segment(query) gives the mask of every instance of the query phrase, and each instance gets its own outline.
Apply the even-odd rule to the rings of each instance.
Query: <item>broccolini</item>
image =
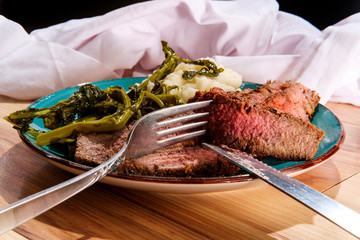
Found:
[[[162,48],[165,55],[165,59],[161,65],[156,71],[141,83],[130,87],[128,93],[123,88],[118,86],[112,87],[102,90],[98,87],[92,84],[87,84],[80,86],[79,90],[67,99],[60,101],[52,107],[39,109],[31,108],[17,111],[4,118],[17,129],[26,132],[36,137],[37,144],[41,146],[56,143],[70,143],[75,141],[76,133],[82,131],[89,132],[93,131],[98,132],[113,131],[118,130],[125,126],[132,119],[137,119],[149,112],[162,108],[180,104],[183,104],[177,95],[170,94],[170,90],[178,86],[165,86],[162,81],[166,76],[174,71],[179,62],[194,64],[203,66],[200,71],[185,71],[183,75],[183,79],[190,79],[197,74],[211,76],[217,76],[223,69],[217,68],[215,64],[210,61],[205,59],[193,60],[184,59],[180,57],[169,47],[165,41],[162,41]],[[30,125],[36,117],[43,119],[44,126],[51,131],[44,132],[33,128]],[[149,81],[153,86],[149,92],[148,88]]]

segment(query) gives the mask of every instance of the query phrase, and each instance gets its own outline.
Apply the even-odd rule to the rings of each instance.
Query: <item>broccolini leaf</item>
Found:
[[[224,70],[216,66],[212,61],[206,59],[194,60],[196,61],[181,58],[169,47],[165,41],[162,41],[162,48],[165,55],[165,59],[159,68],[151,75],[140,84],[128,87],[130,89],[127,93],[122,87],[116,86],[102,90],[97,86],[90,84],[83,84],[80,89],[67,99],[60,101],[52,107],[40,109],[29,108],[12,113],[4,118],[15,126],[15,128],[36,136],[38,145],[46,145],[58,142],[61,143],[68,143],[74,141],[77,132],[85,131],[86,132],[92,131],[99,132],[119,130],[123,127],[132,119],[138,118],[152,111],[165,107],[182,104],[179,96],[170,94],[170,90],[178,86],[165,86],[162,80],[169,74],[174,71],[179,62],[189,63],[204,66],[200,71],[184,73],[185,78],[191,78],[198,74],[210,76],[216,76]],[[42,132],[29,126],[35,118],[43,118],[44,126],[51,130],[47,132]],[[148,91],[148,86],[151,81],[152,89]]]
[[[32,108],[23,109],[10,114],[9,116],[5,117],[6,120],[13,124],[16,128],[21,129],[26,131],[32,122],[34,118],[42,118],[44,122],[44,126],[47,128],[52,129],[58,128],[60,125],[64,125],[68,124],[74,120],[77,115],[81,116],[87,112],[93,105],[101,101],[105,98],[105,95],[101,89],[94,85],[90,84],[87,84],[80,87],[78,91],[73,94],[72,96],[67,99],[60,101],[55,105],[51,107],[47,108],[38,109]]]

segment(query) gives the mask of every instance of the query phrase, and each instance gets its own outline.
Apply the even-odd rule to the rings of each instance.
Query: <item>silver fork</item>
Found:
[[[185,112],[199,109],[209,105],[211,101],[203,101],[194,103],[181,105],[156,111],[146,115],[136,122],[130,132],[124,147],[115,155],[112,158],[98,166],[84,173],[57,185],[32,195],[0,209],[0,234],[10,230],[35,217],[66,200],[71,197],[90,186],[118,167],[126,158],[137,158],[154,151],[179,142],[205,134],[205,130],[197,130],[192,132],[182,133],[168,138],[164,138],[165,136],[205,125],[207,121],[193,121],[189,123],[174,127],[157,131],[157,129],[162,128],[178,123],[197,119],[207,115],[207,112],[191,114],[167,120],[159,121],[159,120]]]

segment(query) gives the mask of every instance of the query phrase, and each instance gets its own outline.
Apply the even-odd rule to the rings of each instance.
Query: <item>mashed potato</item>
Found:
[[[179,88],[171,90],[170,94],[176,94],[186,103],[188,99],[194,96],[196,91],[208,91],[213,87],[217,87],[221,88],[226,91],[232,91],[236,90],[241,86],[242,82],[242,76],[230,69],[224,68],[224,71],[220,73],[217,77],[210,77],[198,74],[190,80],[186,80],[182,78],[184,70],[191,71],[199,71],[202,67],[202,66],[190,64],[180,63],[176,68],[174,72],[170,74],[165,78],[163,83],[169,86],[178,86]],[[219,68],[224,67],[218,65]],[[211,60],[214,62],[214,60],[210,59]]]

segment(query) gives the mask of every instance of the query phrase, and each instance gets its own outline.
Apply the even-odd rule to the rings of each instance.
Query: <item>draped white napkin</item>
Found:
[[[235,1],[185,0],[158,0],[133,5],[115,10],[101,16],[70,21],[42,29],[35,30],[29,34],[18,24],[0,16],[0,94],[19,99],[35,99],[60,89],[82,83],[123,77],[125,71],[130,69],[134,76],[146,76],[159,66],[164,59],[160,41],[164,40],[181,56],[185,58],[213,57],[219,63],[240,73],[245,81],[263,83],[271,79],[290,80],[302,83],[318,92],[321,97],[321,102],[325,103],[329,100],[351,103],[360,106],[360,14],[355,14],[340,22],[321,31],[300,17],[280,11],[276,0],[239,0]]]

